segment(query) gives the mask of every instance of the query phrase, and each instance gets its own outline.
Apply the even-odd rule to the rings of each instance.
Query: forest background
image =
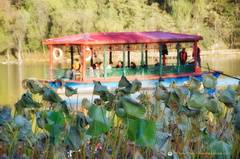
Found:
[[[49,38],[57,37],[90,32],[112,32],[135,31],[161,31],[200,35],[205,39],[198,44],[203,49],[233,49],[240,48],[240,0],[0,0],[0,54],[2,59],[9,60],[13,58],[21,61],[23,55],[45,53],[48,48],[42,44],[42,40]]]

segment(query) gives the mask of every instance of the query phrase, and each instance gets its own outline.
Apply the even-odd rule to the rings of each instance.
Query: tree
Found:
[[[14,11],[13,20],[9,27],[9,29],[11,32],[12,38],[14,42],[16,48],[18,52],[18,60],[19,62],[23,60],[22,59],[21,54],[24,43],[24,39],[26,35],[28,22],[29,20],[29,13],[27,12],[23,9],[19,10]]]

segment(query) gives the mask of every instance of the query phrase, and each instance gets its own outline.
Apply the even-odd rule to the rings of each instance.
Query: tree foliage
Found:
[[[0,52],[13,49],[19,52],[26,51],[31,51],[42,50],[43,47],[41,43],[43,39],[89,32],[110,32],[133,31],[149,31],[158,30],[170,32],[187,33],[201,35],[205,39],[199,44],[208,49],[219,44],[218,46],[224,48],[239,48],[240,44],[240,18],[240,2],[235,0],[178,0],[174,1],[168,0],[138,0],[134,1],[128,0],[75,0],[60,0],[56,1],[50,0],[0,0],[1,5],[0,10]]]

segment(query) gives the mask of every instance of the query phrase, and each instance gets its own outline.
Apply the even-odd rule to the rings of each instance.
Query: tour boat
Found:
[[[212,74],[217,78],[221,73],[213,71],[201,71],[201,68],[197,64],[197,56],[195,56],[198,48],[198,41],[203,40],[202,36],[156,31],[149,31],[145,32],[120,32],[98,33],[86,33],[43,40],[43,44],[48,45],[50,51],[49,55],[50,61],[49,77],[43,80],[55,88],[61,87],[66,84],[74,88],[93,88],[94,84],[94,81],[98,81],[110,88],[116,88],[123,74],[130,82],[136,79],[142,83],[142,87],[151,87],[155,86],[156,82],[161,82],[165,85],[169,85],[174,81],[180,85],[189,80],[190,76],[197,77],[201,82],[203,74]],[[81,63],[81,72],[76,73],[76,79],[66,79],[66,71],[71,69],[73,62],[77,57]],[[188,59],[192,59],[192,62],[187,62],[183,65],[180,64],[180,52],[183,47],[188,51]],[[64,59],[71,59],[71,62],[67,68],[54,68],[55,63]],[[102,61],[104,67],[96,69],[93,68],[94,63]],[[116,68],[117,62],[122,60],[122,68]],[[107,68],[107,66],[110,62],[114,63],[111,69]],[[136,62],[136,67],[132,68],[131,66],[131,62]],[[154,65],[154,60],[159,61],[159,64]],[[192,53],[195,55],[192,58]]]

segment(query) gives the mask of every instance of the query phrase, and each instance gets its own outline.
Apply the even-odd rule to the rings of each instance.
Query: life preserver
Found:
[[[61,88],[66,84],[64,80],[60,79],[56,79],[55,81],[55,85],[59,88]]]
[[[58,60],[63,57],[63,51],[59,48],[54,48],[52,54],[53,54],[53,58],[56,60]],[[57,53],[59,53],[58,55],[57,57]]]
[[[22,82],[22,86],[24,89],[28,89],[27,82],[30,80],[28,79],[24,79]]]

